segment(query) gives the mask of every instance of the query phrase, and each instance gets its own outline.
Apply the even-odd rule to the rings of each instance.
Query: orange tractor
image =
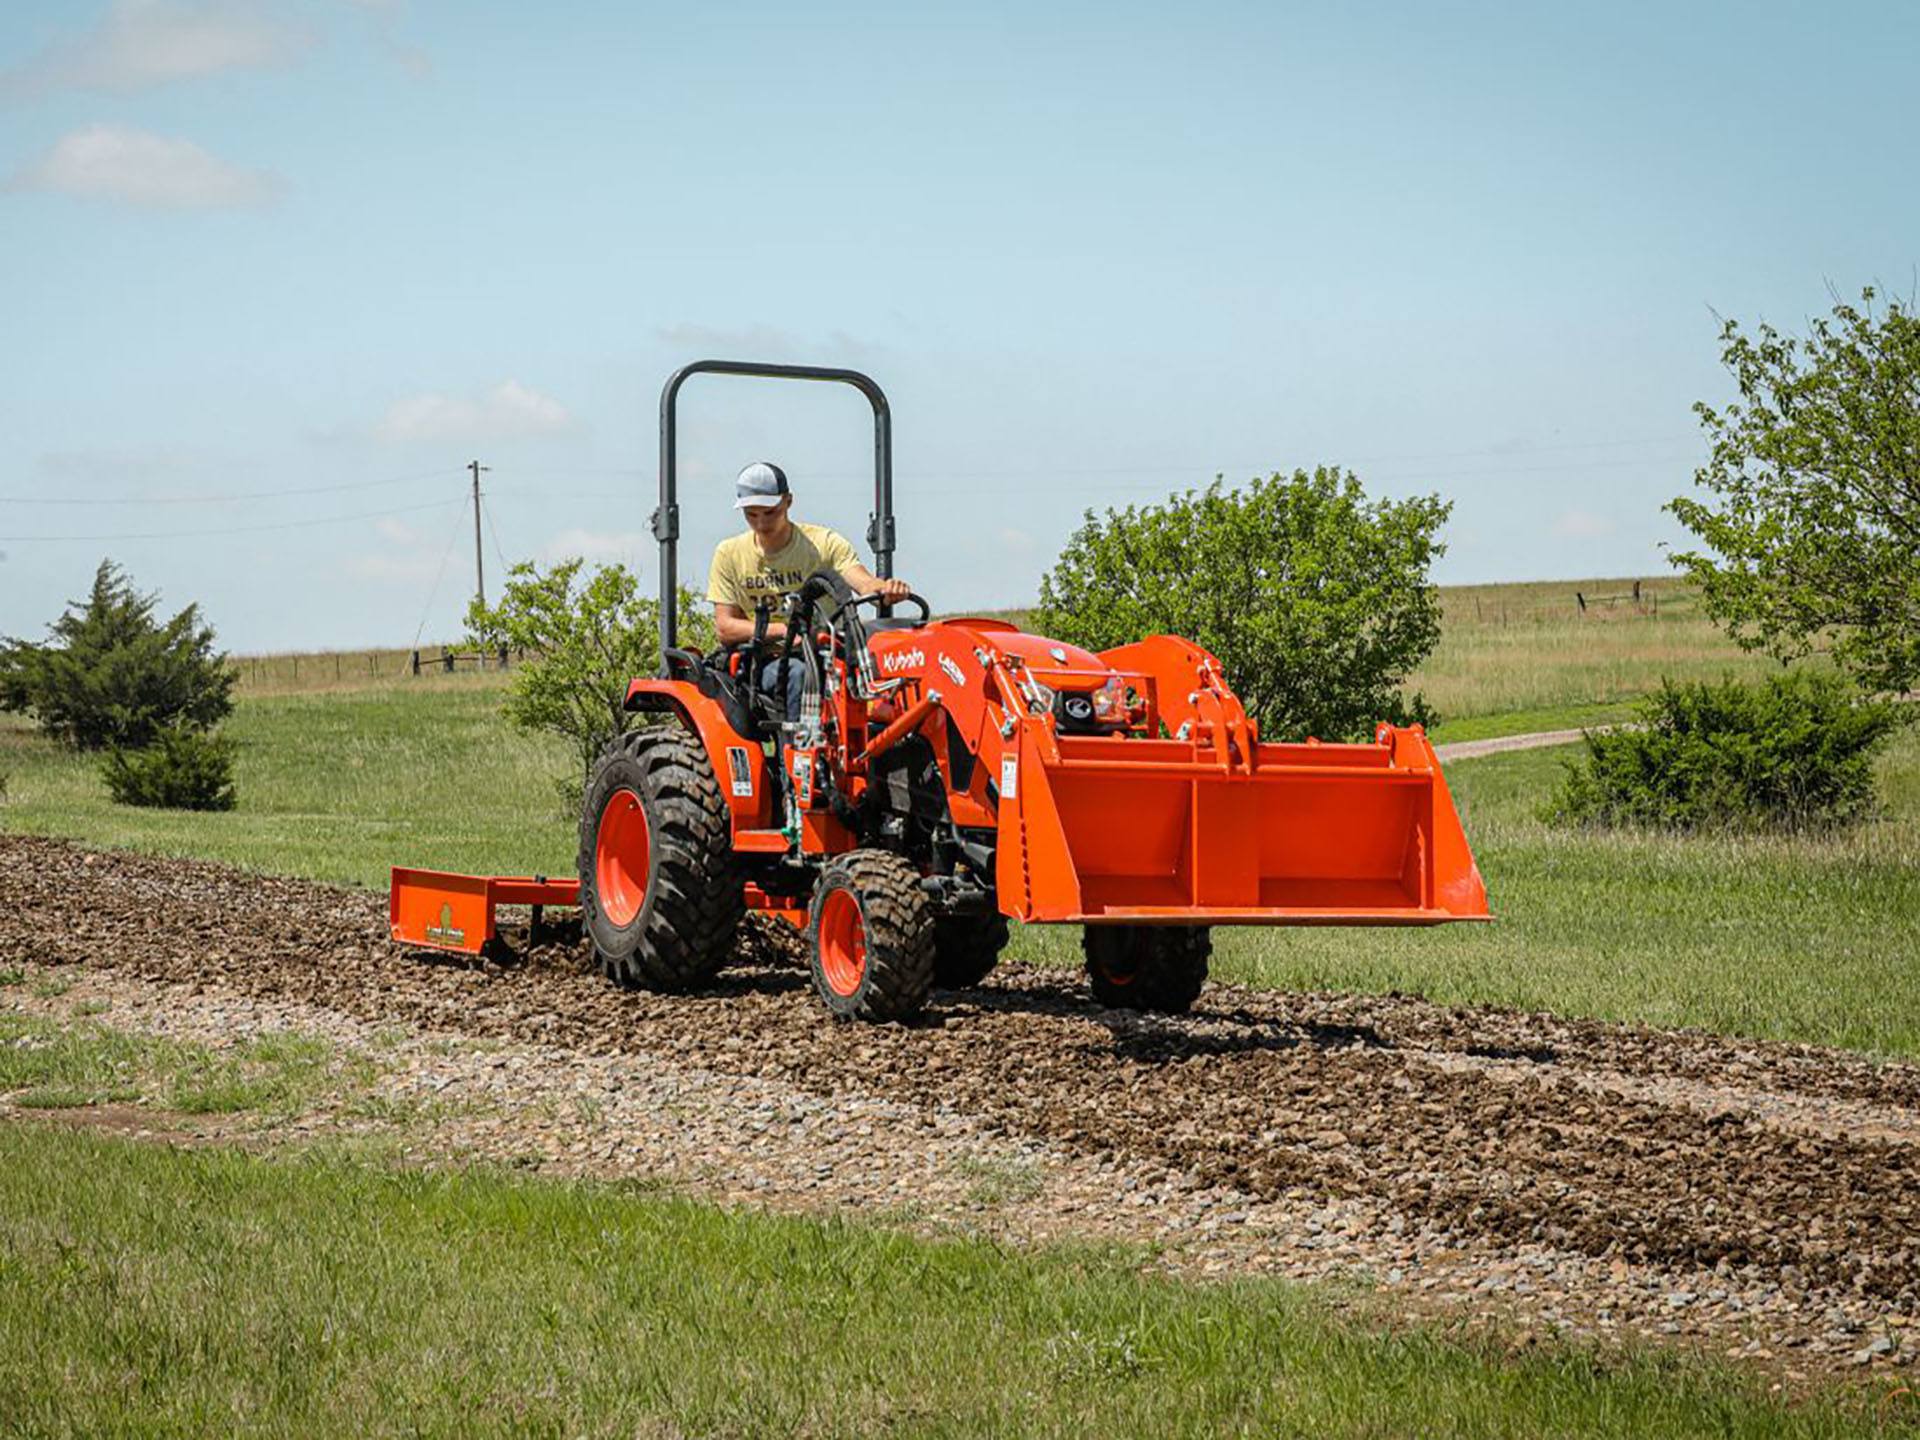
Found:
[[[1182,1012],[1201,992],[1214,925],[1421,925],[1488,918],[1486,893],[1432,748],[1421,729],[1380,725],[1371,744],[1265,743],[1207,650],[1163,635],[1096,653],[983,618],[935,619],[917,596],[904,616],[823,571],[787,598],[785,655],[801,662],[799,721],[787,723],[785,698],[756,688],[750,647],[707,655],[677,645],[676,400],[689,376],[710,373],[848,383],[868,397],[875,417],[876,491],[868,537],[880,576],[891,575],[894,546],[890,412],[880,387],[858,371],[704,360],[675,373],[661,395],[660,502],[652,523],[661,551],[661,675],[630,681],[626,707],[661,719],[615,739],[586,780],[576,880],[463,876],[396,868],[391,889],[391,936],[406,944],[479,953],[497,942],[498,905],[578,905],[606,975],[622,985],[687,991],[705,984],[731,958],[744,913],[763,910],[805,930],[815,987],[831,1013],[876,1021],[910,1018],[934,989],[975,985],[994,967],[1012,920],[1083,925],[1086,966],[1096,998],[1110,1006]]]

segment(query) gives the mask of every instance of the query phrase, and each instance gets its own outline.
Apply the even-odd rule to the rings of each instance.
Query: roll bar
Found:
[[[891,577],[895,535],[892,494],[891,420],[889,404],[880,386],[870,377],[853,369],[721,360],[700,360],[682,367],[667,379],[660,397],[659,503],[652,516],[651,529],[660,547],[660,602],[661,672],[667,674],[665,651],[677,645],[677,542],[681,528],[677,495],[677,397],[683,383],[696,374],[720,374],[759,378],[833,382],[851,385],[866,397],[874,414],[875,497],[866,536],[874,555],[876,575]]]

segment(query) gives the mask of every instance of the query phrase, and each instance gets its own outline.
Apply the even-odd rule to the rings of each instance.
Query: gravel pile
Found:
[[[664,1176],[725,1198],[985,1228],[1017,1238],[1080,1237],[1154,1242],[1169,1267],[1204,1274],[1263,1272],[1362,1280],[1407,1305],[1583,1334],[1676,1337],[1796,1373],[1909,1366],[1920,1293],[1920,1070],[1828,1051],[1384,997],[1300,995],[1210,986],[1191,1017],[1143,1017],[1096,1008],[1076,976],[1009,964],[978,991],[937,996],[923,1024],[879,1028],[831,1023],[779,932],[756,931],[710,993],[683,998],[616,991],[596,976],[578,939],[549,939],[508,968],[470,966],[389,946],[382,897],[189,862],[87,851],[63,842],[0,836],[0,964],[85,965],[87,992],[116,998],[108,1019],[217,1040],[275,1027],[389,1036],[397,1095],[438,1099],[436,1144],[575,1172]]]

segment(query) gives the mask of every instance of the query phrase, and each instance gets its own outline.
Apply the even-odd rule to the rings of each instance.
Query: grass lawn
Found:
[[[1137,1255],[1066,1250],[1014,1255],[984,1242],[931,1243],[865,1226],[736,1214],[628,1187],[555,1184],[491,1173],[393,1171],[375,1153],[182,1150],[36,1124],[0,1125],[0,1430],[7,1433],[1007,1434],[1840,1435],[1913,1419],[1911,1395],[1845,1395],[1784,1408],[1752,1377],[1696,1361],[1552,1346],[1520,1356],[1429,1325],[1387,1329],[1336,1315],[1326,1293],[1272,1281],[1196,1287],[1141,1275]],[[1391,990],[1920,1055],[1920,735],[1905,733],[1882,762],[1888,816],[1843,839],[1705,841],[1557,833],[1534,818],[1566,752],[1518,752],[1448,768],[1499,921],[1423,931],[1217,931],[1216,974],[1270,986]],[[0,718],[0,827],[381,888],[392,864],[571,874],[575,835],[555,796],[569,763],[563,745],[519,736],[498,719],[498,675],[366,679],[292,676],[288,656],[241,686],[239,809],[225,816],[136,811],[109,804],[95,762],[57,752],[12,716]],[[1661,673],[1714,674],[1749,663],[1664,593],[1660,615],[1557,616],[1559,585],[1522,621],[1522,587],[1501,587],[1506,616],[1489,618],[1488,593],[1449,592],[1449,636],[1424,678],[1455,739],[1612,720]],[[0,1089],[31,1106],[116,1102],[189,1112],[276,1114],[362,1074],[325,1046],[277,1036],[231,1054],[127,1039],[84,1018],[59,1025],[0,1015]],[[1077,934],[1038,926],[1014,937],[1015,953],[1077,965]],[[0,1007],[9,988],[58,981],[0,973]]]
[[[1538,722],[1542,716],[1577,712],[1582,707],[1612,707],[1657,688],[1662,675],[1678,680],[1713,679],[1729,673],[1753,677],[1778,667],[1764,657],[1740,651],[1704,615],[1695,589],[1672,576],[1642,580],[1642,604],[1625,599],[1579,611],[1574,594],[1628,596],[1635,582],[1629,578],[1441,588],[1442,630],[1439,646],[1408,682],[1410,688],[1422,691],[1443,717],[1438,739],[1478,738],[1464,722],[1509,716],[1520,723],[1484,733],[1563,728],[1607,717],[1579,713],[1571,720]]]
[[[0,775],[7,776],[0,829],[78,836],[103,846],[206,857],[267,871],[384,889],[389,865],[404,864],[477,872],[573,873],[576,843],[573,820],[563,820],[556,787],[570,768],[565,746],[512,731],[498,717],[500,689],[494,676],[456,676],[300,693],[243,694],[227,730],[241,745],[236,771],[239,808],[223,815],[141,810],[112,804],[100,780],[97,760],[54,751],[16,717],[0,715]]]
[[[1766,1397],[1761,1379],[1674,1357],[1602,1358],[1554,1344],[1522,1356],[1429,1327],[1384,1329],[1337,1317],[1314,1293],[1276,1281],[1196,1286],[1142,1276],[1128,1255],[1061,1249],[1021,1255],[982,1242],[928,1242],[865,1226],[732,1213],[627,1186],[548,1183],[493,1173],[397,1171],[338,1150],[266,1158],[231,1149],[180,1149],[36,1125],[0,1126],[0,1416],[12,1434],[809,1435],[1047,1435],[1823,1436],[1862,1433],[1912,1407],[1861,1392],[1789,1406]]]

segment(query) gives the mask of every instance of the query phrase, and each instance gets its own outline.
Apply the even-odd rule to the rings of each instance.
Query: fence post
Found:
[[[411,672],[413,676],[419,676],[421,672],[421,662],[420,651],[416,648],[411,653]]]
[[[1583,595],[1578,591],[1576,591],[1576,600],[1579,612],[1583,613],[1587,610],[1587,605]]]
[[[503,671],[509,668],[509,660],[508,647],[503,644],[499,647],[498,654],[498,668]]]
[[[443,653],[442,660],[445,673],[453,673],[454,669],[454,655],[447,647],[443,646]]]

